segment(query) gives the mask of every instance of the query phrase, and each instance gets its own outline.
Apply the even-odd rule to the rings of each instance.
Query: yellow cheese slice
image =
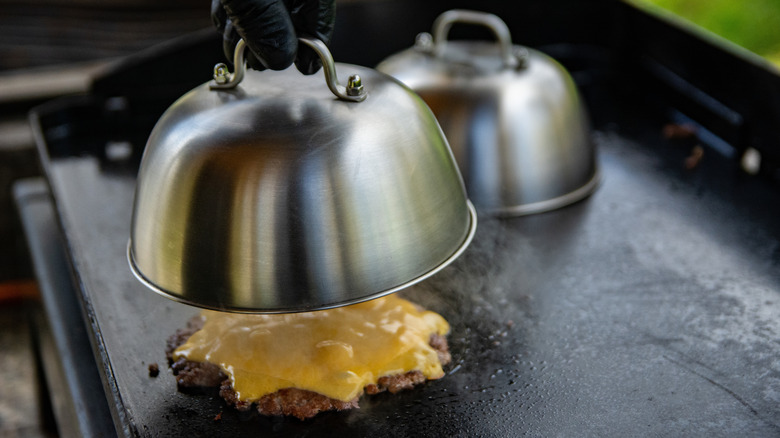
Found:
[[[337,400],[348,401],[360,395],[367,384],[377,384],[377,378],[419,370],[429,379],[440,378],[443,372],[437,353],[429,344],[431,334],[446,335],[450,326],[443,317],[436,313],[419,309],[416,305],[393,294],[382,298],[354,305],[314,312],[272,315],[240,314],[204,310],[201,314],[205,321],[204,326],[174,352],[174,361],[183,357],[189,360],[216,364],[228,375],[240,400],[253,401],[281,389],[291,387],[313,391]]]

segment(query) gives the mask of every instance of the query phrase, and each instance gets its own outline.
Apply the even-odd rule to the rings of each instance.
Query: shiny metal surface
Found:
[[[135,275],[154,290],[178,301],[214,309],[247,312],[286,312],[312,310],[354,303],[393,292],[428,277],[451,262],[469,244],[476,225],[475,212],[468,202],[459,172],[438,123],[423,101],[390,77],[360,66],[336,64],[335,69],[344,76],[358,74],[368,96],[362,103],[337,100],[323,82],[323,73],[305,77],[292,68],[281,72],[250,70],[236,89],[210,91],[208,83],[190,91],[167,110],[151,134],[139,170],[128,256]]]
[[[561,207],[586,197],[596,188],[599,180],[594,146],[590,138],[588,118],[574,83],[563,67],[554,60],[538,51],[520,46],[506,47],[510,32],[505,28],[492,28],[502,22],[496,16],[470,11],[448,11],[437,19],[433,32],[433,44],[422,44],[387,58],[376,68],[402,81],[420,95],[434,112],[449,141],[466,184],[468,195],[480,211],[501,215],[519,215],[542,212]],[[448,30],[455,21],[489,26],[497,36],[499,42],[445,41]]]

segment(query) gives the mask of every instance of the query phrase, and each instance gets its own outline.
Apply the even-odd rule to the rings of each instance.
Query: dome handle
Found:
[[[510,32],[504,21],[494,14],[469,10],[454,9],[445,12],[438,16],[434,22],[433,27],[433,52],[435,56],[441,57],[447,42],[447,37],[453,24],[458,23],[462,23],[485,26],[491,30],[496,37],[501,51],[501,56],[505,67],[510,68],[518,67],[518,58],[513,52],[513,47]]]
[[[321,59],[326,83],[332,93],[341,100],[356,102],[364,101],[368,93],[363,87],[361,78],[357,75],[350,76],[346,87],[339,83],[333,58],[327,46],[319,39],[299,38],[299,42],[304,44],[314,50]],[[234,73],[230,74],[227,67],[224,63],[217,64],[214,68],[214,80],[209,85],[210,90],[220,90],[233,89],[243,80],[246,69],[244,55],[246,47],[246,42],[242,38],[236,45],[233,63],[235,67]]]

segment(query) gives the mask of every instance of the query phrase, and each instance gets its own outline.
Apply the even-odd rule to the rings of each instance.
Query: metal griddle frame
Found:
[[[746,201],[748,208],[765,211],[759,215],[770,238],[780,239],[780,232],[770,219],[778,216],[778,205],[760,205],[767,200],[776,200],[780,175],[780,79],[776,69],[756,56],[669,17],[647,12],[627,2],[614,0],[504,1],[408,1],[346,2],[339,6],[337,29],[331,49],[338,61],[372,66],[385,57],[410,46],[418,32],[428,30],[436,15],[449,8],[470,8],[496,13],[508,23],[515,43],[536,47],[559,60],[571,71],[582,92],[596,130],[622,129],[627,137],[645,140],[658,132],[652,129],[669,120],[690,122],[699,126],[700,140],[717,153],[730,177],[725,184],[734,182],[742,153],[749,148],[759,151],[762,159],[757,177],[748,184],[761,193]],[[34,110],[31,115],[43,166],[51,185],[56,184],[52,166],[78,156],[96,157],[107,171],[127,175],[131,180],[147,136],[159,116],[179,95],[208,79],[214,60],[221,57],[221,43],[211,30],[205,30],[119,61],[101,76],[95,78],[90,94],[56,100]],[[81,317],[49,311],[54,326],[84,323],[86,331],[66,341],[81,343],[78,348],[59,345],[64,369],[75,369],[93,353],[111,415],[81,415],[78,420],[83,435],[103,435],[112,422],[119,435],[136,436],[179,434],[191,435],[248,430],[246,425],[222,424],[195,431],[149,429],[127,414],[100,331],[77,257],[80,243],[68,240],[68,224],[54,224],[57,214],[50,214],[42,227],[64,231],[66,251],[81,312]],[[63,286],[61,266],[57,275],[46,275],[46,246],[32,243],[33,256],[42,289],[54,291]],[[779,409],[754,407],[745,401],[768,433],[778,434]],[[106,143],[130,145],[130,157],[117,163],[107,158]],[[490,38],[478,29],[455,28],[452,38]],[[299,425],[286,429],[284,423],[269,422],[278,433],[304,434],[308,429]],[[36,199],[46,199],[45,190],[34,183],[32,189],[19,189],[21,205],[27,203],[24,193],[37,193]],[[159,422],[180,425],[193,414],[181,410],[162,414],[182,417],[181,421]],[[669,166],[679,152],[660,150],[661,162]],[[766,262],[777,273],[780,251],[775,251]],[[421,431],[434,436],[436,430],[427,420],[419,425]],[[54,188],[54,203],[60,216],[65,199],[58,199]],[[610,434],[609,426],[599,427],[582,429]],[[224,422],[245,421],[226,414]],[[26,231],[30,234],[38,226],[27,224]],[[411,395],[404,402],[417,403]],[[73,403],[83,407],[83,398]]]

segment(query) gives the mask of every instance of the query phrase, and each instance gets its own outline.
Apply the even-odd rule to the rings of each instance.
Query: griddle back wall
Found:
[[[636,79],[636,83],[651,89],[640,91],[644,95],[666,101],[736,148],[738,153],[749,147],[759,150],[763,156],[761,174],[780,180],[778,169],[780,165],[780,78],[777,68],[761,58],[722,40],[707,37],[682,27],[677,23],[647,14],[625,3],[618,2],[619,13],[617,23],[622,23],[619,48],[624,58],[632,60],[634,65],[622,75],[627,80]]]

